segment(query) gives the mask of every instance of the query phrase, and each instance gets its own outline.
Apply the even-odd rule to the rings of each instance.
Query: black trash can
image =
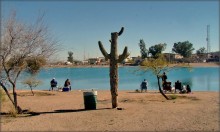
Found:
[[[84,98],[84,105],[86,110],[92,110],[96,109],[97,99],[97,91],[93,91],[91,92],[83,92]]]

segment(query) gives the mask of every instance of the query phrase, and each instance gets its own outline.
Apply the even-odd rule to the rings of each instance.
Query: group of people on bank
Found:
[[[65,83],[64,81],[64,88],[63,86],[62,91],[71,91],[71,84],[69,79],[66,79]],[[50,82],[51,88],[50,87],[49,91],[52,90],[53,92],[54,88],[58,88],[58,83],[55,79],[54,77]]]
[[[173,92],[171,91],[175,91],[176,94],[176,90],[179,90],[179,93],[191,93],[191,89],[189,85],[188,84],[186,85],[182,85],[182,84],[178,79],[177,81],[173,87],[171,86],[171,82],[168,82],[167,80],[167,76],[165,72],[164,72],[162,76],[160,76],[162,80],[162,87],[164,92],[168,91]],[[141,92],[145,91],[146,92],[147,92],[148,84],[147,80],[145,79],[141,82],[140,89],[141,87]]]
[[[176,90],[179,90],[179,93],[191,93],[191,89],[189,85],[187,83],[186,87],[185,85],[181,85],[183,84],[178,80],[175,83],[174,87],[171,87],[171,82],[167,82],[167,76],[165,72],[164,72],[162,76],[161,75],[162,83],[162,87],[165,93],[167,91],[173,92],[171,91],[175,91],[176,94]],[[64,87],[60,90],[65,91],[71,91],[71,84],[69,79],[65,79],[67,80],[64,83]],[[145,79],[141,82],[140,86],[141,90],[142,93],[143,91],[147,92],[148,87],[148,83],[146,79]],[[53,92],[54,88],[58,88],[58,83],[55,79],[54,77],[50,82],[51,88],[50,87],[49,91],[52,90]]]

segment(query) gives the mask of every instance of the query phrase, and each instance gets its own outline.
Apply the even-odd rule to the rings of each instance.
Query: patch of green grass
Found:
[[[201,100],[196,97],[192,96],[187,96],[183,95],[185,96],[173,94],[168,96],[170,97],[169,98],[173,100],[178,99],[176,98],[181,99],[188,99],[194,101]]]
[[[179,98],[184,99],[189,99],[193,101],[199,100],[201,99],[196,98],[198,97],[190,96],[179,96]]]
[[[34,92],[35,94],[35,96],[51,96],[56,94],[45,92]],[[21,96],[32,96],[34,95],[30,92],[21,92],[23,93],[19,93],[16,95]]]
[[[175,98],[176,100],[178,96],[174,94],[170,95],[169,94],[170,99],[174,100]]]

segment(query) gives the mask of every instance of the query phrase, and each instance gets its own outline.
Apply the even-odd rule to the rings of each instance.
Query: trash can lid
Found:
[[[97,91],[93,91],[91,92],[83,92],[83,95],[86,96],[93,95],[97,95]]]

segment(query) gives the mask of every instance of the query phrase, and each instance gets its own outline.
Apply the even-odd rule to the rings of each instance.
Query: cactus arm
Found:
[[[98,41],[99,47],[102,53],[106,60],[110,59],[110,55],[107,53],[102,44],[101,41]]]
[[[118,34],[119,37],[123,32],[124,30],[124,27],[122,27]]]
[[[129,56],[129,53],[127,51],[127,47],[125,47],[123,53],[119,56],[118,63],[120,63]]]

